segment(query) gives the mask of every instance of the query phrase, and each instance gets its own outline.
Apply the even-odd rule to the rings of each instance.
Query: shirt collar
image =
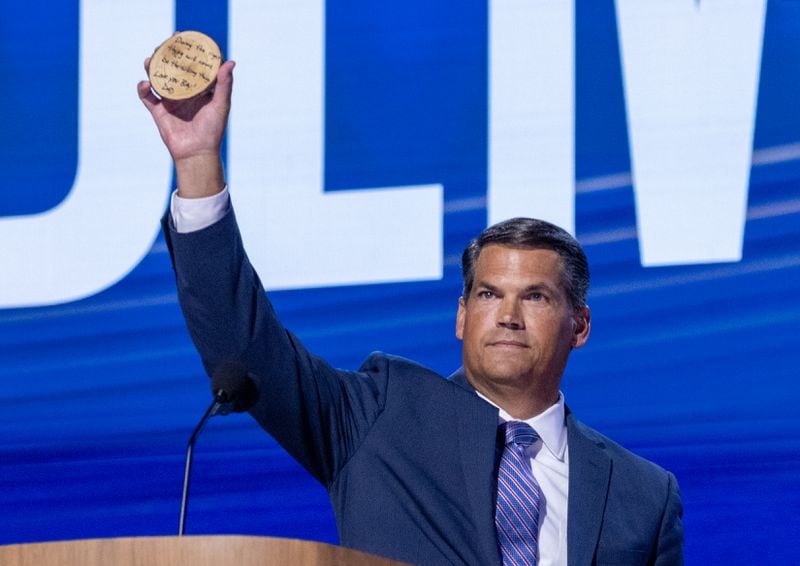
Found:
[[[565,402],[563,393],[559,391],[559,396],[556,403],[543,412],[529,419],[522,421],[529,425],[535,430],[550,453],[560,461],[564,461],[567,439],[565,419]],[[476,390],[477,395],[499,409],[498,420],[500,424],[510,421],[519,420],[512,417],[504,410]]]

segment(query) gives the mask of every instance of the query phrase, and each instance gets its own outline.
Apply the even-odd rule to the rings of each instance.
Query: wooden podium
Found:
[[[395,566],[401,563],[345,548],[327,544],[290,539],[249,536],[185,536],[181,537],[143,537],[99,539],[23,544],[0,546],[0,564],[7,566],[178,566],[184,565],[201,566],[323,566]]]

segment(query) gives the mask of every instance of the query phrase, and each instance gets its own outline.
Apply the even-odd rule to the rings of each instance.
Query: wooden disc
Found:
[[[172,36],[157,48],[151,59],[149,67],[149,78],[152,88],[160,97],[172,100],[184,100],[200,94],[209,88],[215,80],[222,61],[222,56],[219,47],[209,36],[197,31],[183,31]]]

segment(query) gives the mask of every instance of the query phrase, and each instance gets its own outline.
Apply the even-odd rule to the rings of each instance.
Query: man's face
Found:
[[[563,285],[562,261],[557,252],[546,249],[521,249],[492,244],[483,248],[476,263],[474,282],[469,296],[460,298],[456,324],[456,336],[463,341],[463,364],[468,379],[477,390],[491,398],[500,390],[521,390],[536,395],[554,396],[547,401],[554,402],[569,353],[585,343],[589,335],[590,323],[588,308],[576,309],[572,307]]]

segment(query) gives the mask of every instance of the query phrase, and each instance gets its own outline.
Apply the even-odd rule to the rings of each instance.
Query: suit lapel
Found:
[[[568,433],[569,468],[568,523],[568,566],[591,565],[598,542],[606,504],[612,463],[601,442],[587,436],[567,407],[566,421]],[[475,513],[477,533],[492,533],[480,542],[485,559],[484,564],[497,565],[501,563],[495,534],[494,517],[496,482],[494,471],[494,459],[498,418],[496,409],[478,398],[465,398],[459,389],[454,388],[456,419],[459,426],[458,440],[468,497]],[[474,394],[474,391],[461,370],[450,376],[450,380]]]
[[[462,372],[458,372],[449,379],[468,391],[467,395],[459,388],[453,388],[455,414],[455,419],[458,424],[458,444],[465,481],[466,493],[474,513],[476,533],[486,533],[479,542],[481,552],[484,558],[481,563],[489,565],[500,565],[498,545],[495,533],[494,516],[495,475],[494,466],[498,414],[497,409],[480,399],[466,380]]]
[[[568,530],[568,565],[573,566],[591,564],[597,547],[607,498],[611,469],[611,460],[606,453],[602,444],[593,440],[584,434],[574,417],[567,409],[567,417],[569,461]]]

